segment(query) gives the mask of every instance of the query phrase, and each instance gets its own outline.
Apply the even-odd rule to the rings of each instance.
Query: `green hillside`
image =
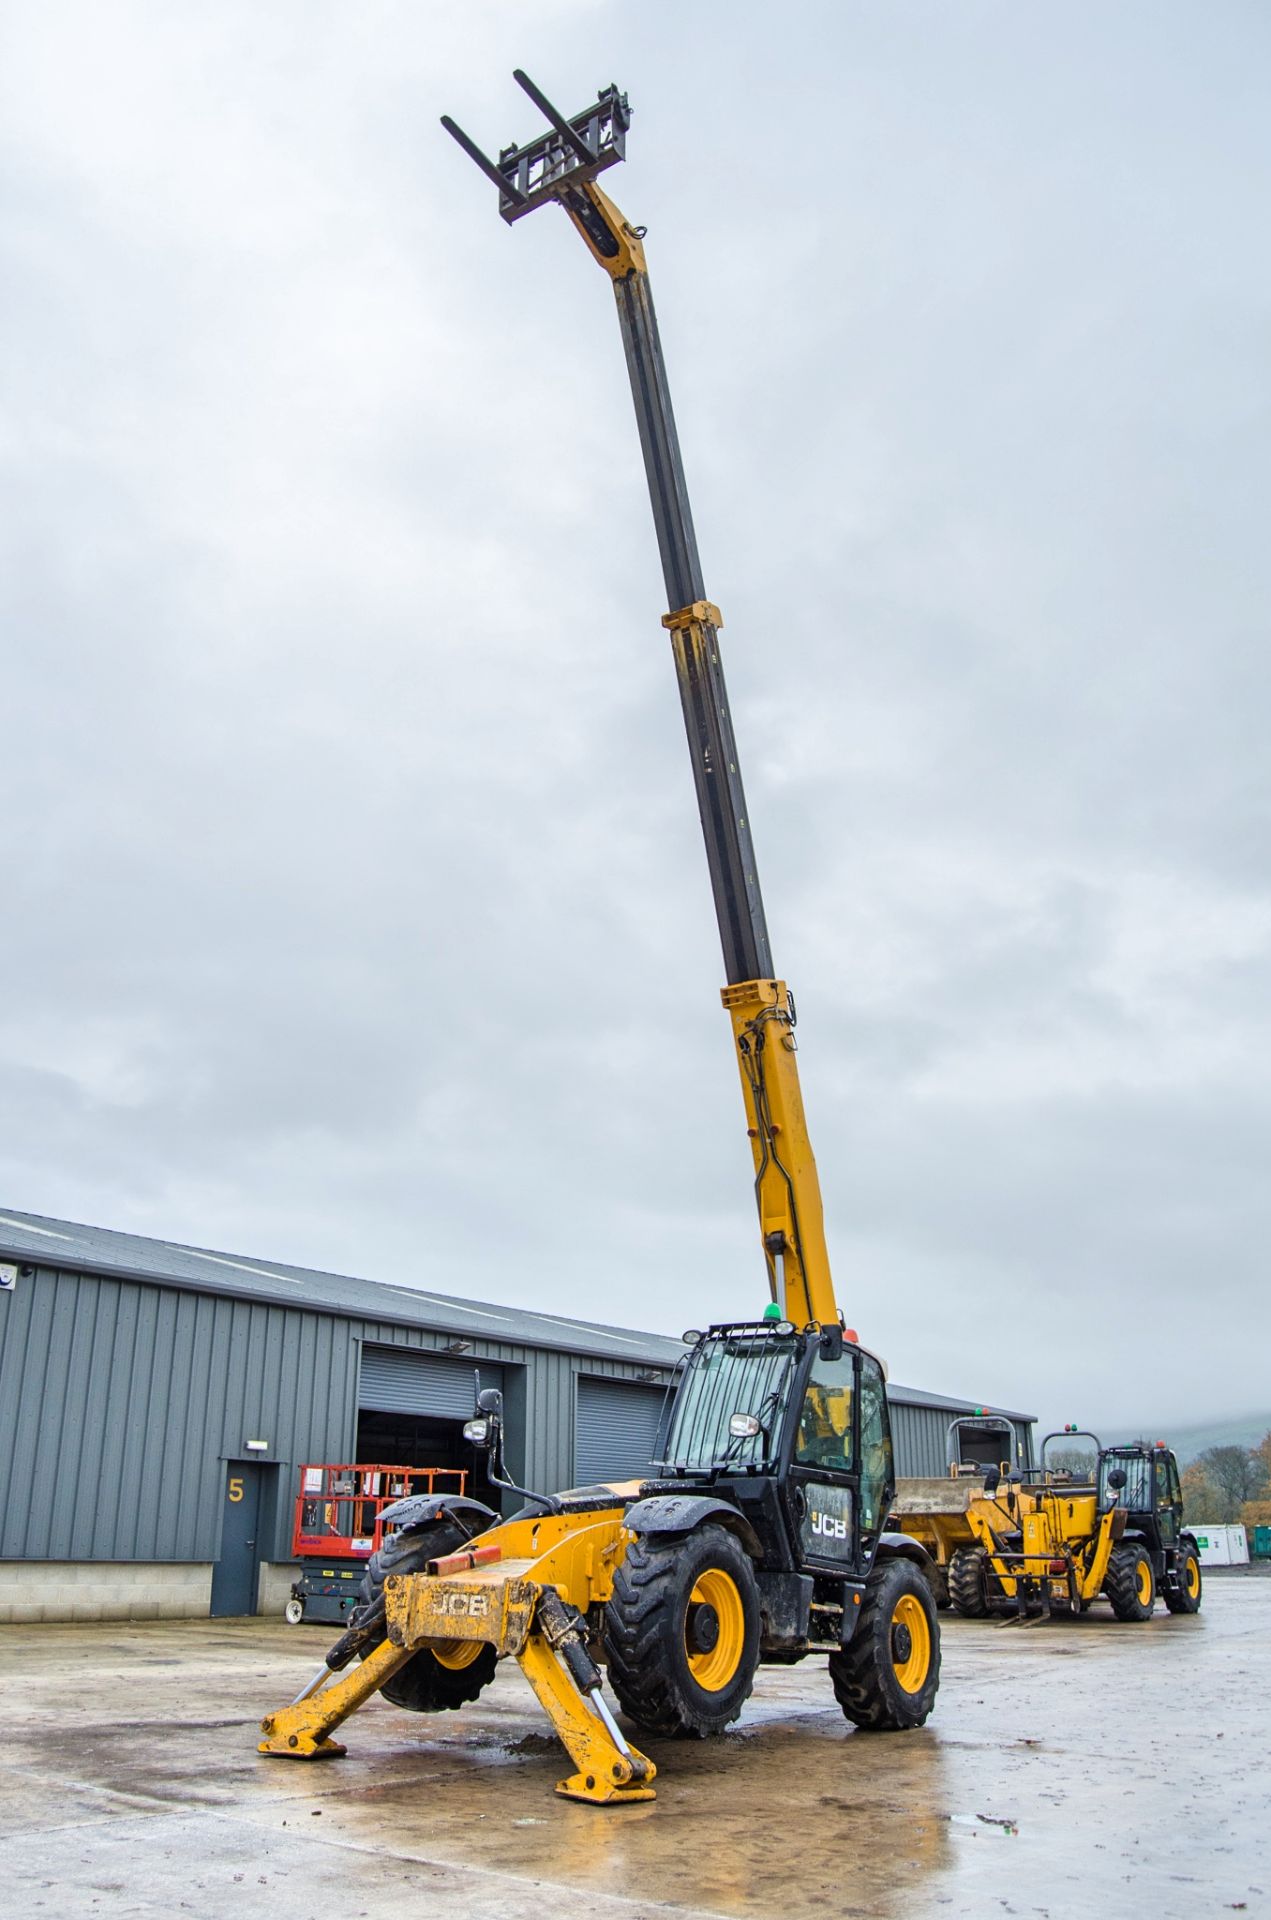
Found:
[[[1175,1450],[1181,1467],[1185,1467],[1211,1447],[1229,1445],[1254,1448],[1271,1429],[1271,1411],[1223,1421],[1193,1426],[1173,1426],[1168,1424],[1155,1429],[1122,1429],[1100,1433],[1105,1444],[1119,1444],[1144,1438],[1151,1442],[1162,1439]]]

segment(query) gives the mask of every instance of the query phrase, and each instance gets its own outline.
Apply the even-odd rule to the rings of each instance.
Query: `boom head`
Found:
[[[441,123],[500,192],[499,212],[511,224],[550,199],[568,202],[570,193],[595,180],[597,175],[625,158],[625,135],[631,118],[627,97],[612,84],[600,92],[595,103],[567,120],[522,70],[516,69],[513,77],[550,123],[550,131],[523,146],[502,148],[496,165],[447,114]]]

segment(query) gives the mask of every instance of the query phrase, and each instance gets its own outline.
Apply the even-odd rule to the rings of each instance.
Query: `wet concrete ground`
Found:
[[[822,1662],[763,1673],[739,1728],[709,1744],[646,1743],[659,1767],[657,1802],[604,1811],[556,1799],[551,1786],[569,1770],[517,1669],[507,1663],[480,1702],[463,1713],[418,1719],[375,1701],[347,1724],[348,1759],[309,1765],[256,1757],[256,1720],[295,1694],[326,1648],[328,1631],[261,1621],[0,1628],[0,1887],[6,1911],[58,1920],[95,1916],[373,1920],[439,1910],[450,1920],[517,1920],[583,1912],[600,1920],[709,1916],[1038,1916],[1271,1914],[1271,1577],[1211,1577],[1201,1615],[1122,1627],[1102,1609],[1078,1622],[1021,1627],[945,1619],[943,1686],[929,1727],[902,1737],[854,1733],[834,1705]]]

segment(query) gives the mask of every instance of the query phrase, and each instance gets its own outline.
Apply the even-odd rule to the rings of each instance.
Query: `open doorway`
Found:
[[[362,1410],[358,1416],[356,1459],[361,1464],[431,1467],[463,1470],[467,1474],[465,1493],[498,1511],[501,1491],[488,1478],[485,1455],[463,1440],[461,1421],[413,1414]]]

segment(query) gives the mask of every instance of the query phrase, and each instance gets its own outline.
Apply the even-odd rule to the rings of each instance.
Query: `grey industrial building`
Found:
[[[482,1493],[482,1463],[462,1442],[461,1424],[472,1412],[474,1369],[506,1396],[509,1469],[522,1485],[553,1488],[642,1473],[649,1459],[666,1386],[684,1347],[677,1339],[87,1227],[26,1213],[0,1215],[0,1620],[235,1614],[280,1608],[292,1582],[291,1527],[300,1467],[312,1463],[417,1463],[465,1467]],[[890,1386],[899,1474],[942,1474],[948,1421],[974,1402]],[[1019,1465],[1031,1465],[1031,1416],[1011,1412]]]

